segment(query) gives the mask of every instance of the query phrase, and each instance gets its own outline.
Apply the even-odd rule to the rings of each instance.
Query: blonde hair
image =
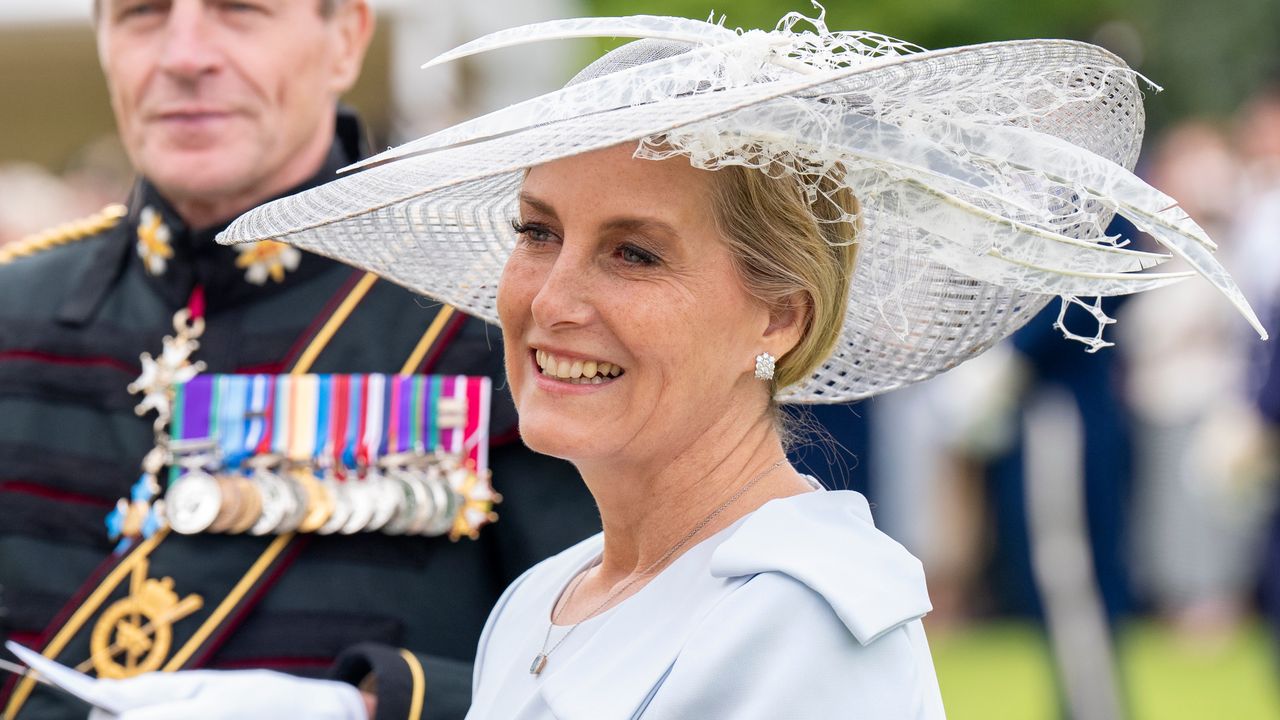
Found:
[[[801,168],[787,167],[777,160],[759,168],[724,164],[713,173],[712,205],[717,225],[726,238],[739,273],[749,292],[772,309],[784,309],[800,298],[803,326],[799,343],[776,362],[773,389],[784,388],[808,378],[832,352],[841,333],[856,256],[859,204],[853,193],[830,171],[816,175]]]

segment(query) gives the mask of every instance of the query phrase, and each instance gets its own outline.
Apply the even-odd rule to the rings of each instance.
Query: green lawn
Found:
[[[1280,680],[1267,636],[1260,627],[1251,626],[1216,649],[1192,646],[1153,622],[1131,623],[1123,632],[1120,645],[1120,665],[1133,720],[1201,720],[1213,717],[1235,720],[1274,720],[1280,717]],[[1028,623],[982,623],[961,630],[931,631],[930,641],[949,720],[1057,720],[1056,693],[1048,646],[1039,628]]]

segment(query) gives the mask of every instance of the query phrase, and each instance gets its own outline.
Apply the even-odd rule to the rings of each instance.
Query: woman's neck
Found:
[[[603,558],[590,576],[591,584],[607,586],[630,580],[639,573],[656,572],[692,546],[729,525],[772,499],[798,494],[812,489],[786,462],[782,444],[771,419],[764,416],[744,433],[742,427],[720,431],[711,429],[687,444],[684,450],[658,464],[646,467],[630,462],[579,468],[600,509],[604,534]]]

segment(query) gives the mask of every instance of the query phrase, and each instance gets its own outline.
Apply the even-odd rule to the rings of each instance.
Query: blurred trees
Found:
[[[1098,43],[1116,52],[1168,92],[1148,95],[1149,126],[1154,130],[1173,120],[1190,115],[1227,116],[1267,77],[1280,69],[1280,0],[1227,0],[1217,3],[1198,0],[901,0],[830,0],[826,5],[826,22],[830,28],[871,30],[933,48],[992,41],[1039,37],[1059,37]],[[794,10],[813,17],[817,11],[805,0],[587,0],[588,9],[595,15],[666,14],[705,19],[714,7],[717,17],[726,13],[728,27],[771,28],[786,13]]]

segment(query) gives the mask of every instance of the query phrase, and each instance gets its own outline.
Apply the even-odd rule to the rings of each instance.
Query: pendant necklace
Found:
[[[575,578],[566,593],[564,599],[553,612],[540,650],[533,659],[529,668],[530,674],[537,676],[545,669],[550,654],[558,648],[580,624],[594,617],[613,600],[643,578],[652,574],[710,523],[738,500],[757,483],[786,462],[785,457],[760,473],[744,485],[722,504],[705,517],[660,557],[648,566],[611,592],[583,618],[569,627],[553,646],[547,647],[553,629],[564,608],[570,603],[574,594],[594,564],[580,572]]]

